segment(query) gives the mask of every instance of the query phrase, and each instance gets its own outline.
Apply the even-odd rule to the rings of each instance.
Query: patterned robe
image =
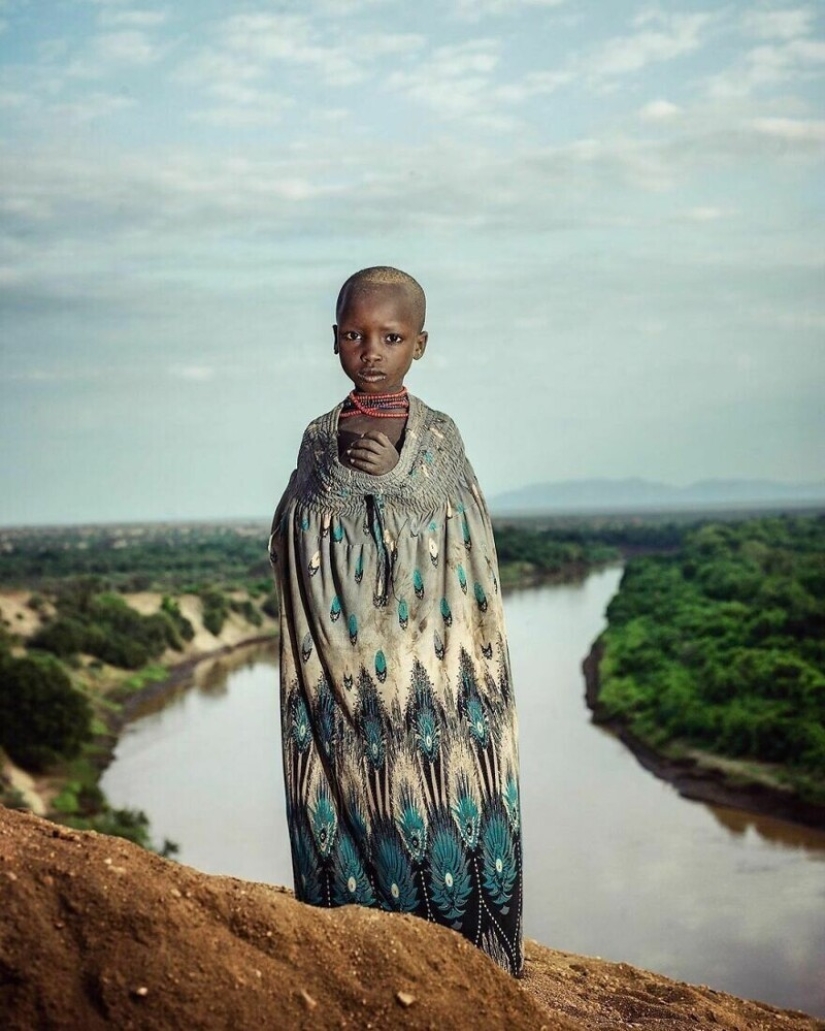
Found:
[[[516,716],[491,525],[485,504],[453,421],[413,396],[398,465],[386,475],[374,476],[345,467],[338,459],[337,430],[340,405],[308,426],[303,438],[296,468],[275,514],[269,548],[281,597],[281,719],[288,820],[297,898],[319,907],[354,903],[416,914],[458,930],[514,975],[522,971],[522,861]]]

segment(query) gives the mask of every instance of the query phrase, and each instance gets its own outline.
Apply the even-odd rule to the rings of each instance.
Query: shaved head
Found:
[[[385,266],[377,266],[360,270],[348,278],[341,288],[336,304],[336,319],[340,319],[341,314],[347,302],[356,295],[367,293],[375,287],[392,287],[403,292],[415,315],[419,330],[423,328],[426,312],[426,301],[424,291],[416,280],[408,274],[396,268]]]

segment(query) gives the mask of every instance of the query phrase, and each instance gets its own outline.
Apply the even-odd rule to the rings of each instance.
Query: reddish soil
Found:
[[[526,978],[514,981],[456,933],[414,918],[354,907],[328,911],[300,905],[285,889],[202,874],[116,839],[68,830],[34,816],[0,808],[0,1010],[4,1029],[215,1029],[275,1028],[435,1029],[585,1031],[634,1027],[654,1031],[694,1031],[698,1028],[738,1031],[825,1031],[825,1022],[699,987],[686,985],[625,965],[584,958],[528,943]]]

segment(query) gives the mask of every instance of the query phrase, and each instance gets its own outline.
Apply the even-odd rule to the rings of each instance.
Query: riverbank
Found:
[[[60,821],[77,816],[73,801],[80,791],[98,793],[98,780],[111,762],[123,727],[142,709],[154,702],[159,702],[191,680],[195,670],[207,661],[216,661],[239,650],[277,640],[278,620],[259,611],[260,626],[245,621],[241,609],[251,600],[247,591],[235,590],[228,595],[237,606],[228,612],[218,635],[211,633],[204,624],[203,600],[192,594],[176,595],[176,604],[193,629],[193,635],[178,652],[169,648],[160,659],[136,670],[123,670],[82,655],[66,666],[68,674],[94,705],[94,737],[79,760],[60,763],[43,773],[29,773],[13,763],[0,749],[0,800]],[[16,637],[15,654],[26,655],[27,643],[55,613],[54,606],[29,589],[8,589],[0,592],[0,616],[3,626]],[[551,572],[523,562],[501,564],[502,591],[507,592],[548,584],[581,581],[598,567],[577,560]],[[149,590],[123,593],[126,604],[145,617],[160,611],[163,593]],[[93,810],[86,806],[82,816],[94,816]],[[98,806],[107,806],[106,798],[98,796]]]
[[[599,701],[601,687],[600,667],[605,649],[601,638],[597,638],[582,665],[585,682],[585,700],[593,715],[593,722],[614,734],[628,747],[643,767],[672,785],[680,795],[688,799],[776,818],[819,829],[825,829],[825,807],[806,802],[777,780],[771,767],[766,764],[740,762],[676,743],[669,744],[665,749],[657,748],[633,733],[623,721],[607,716]]]
[[[286,889],[225,877],[210,876],[151,854],[124,841],[60,828],[38,818],[0,809],[0,944],[6,975],[0,985],[0,1005],[8,1031],[33,1027],[144,1028],[196,1027],[205,1031],[226,1027],[337,1028],[405,1028],[446,1027],[524,1031],[615,1031],[635,1025],[653,1031],[691,1031],[701,1025],[724,1031],[825,1031],[825,1022],[801,1013],[675,980],[629,965],[550,949],[532,940],[526,943],[525,977],[519,981],[507,975],[462,936],[418,918],[353,905],[329,910],[299,904]]]
[[[140,710],[186,685],[205,664],[218,662],[231,655],[277,640],[278,620],[261,612],[255,622],[249,622],[239,610],[228,612],[217,635],[206,629],[202,602],[196,595],[183,595],[178,598],[181,611],[193,627],[192,637],[177,651],[169,647],[158,660],[136,670],[124,670],[82,655],[66,670],[93,705],[93,737],[77,759],[58,763],[42,773],[23,770],[0,750],[0,801],[61,822],[84,821],[106,811],[109,804],[98,788],[100,778],[112,760],[122,729]],[[44,615],[52,615],[50,608],[36,612],[31,605],[31,591],[7,591],[0,593],[0,613],[6,626],[13,626],[19,634],[15,654],[26,655],[26,643],[42,625]],[[161,608],[163,594],[146,591],[123,595],[125,602],[142,615],[150,615]],[[231,598],[241,606],[250,599],[245,591],[234,591]],[[94,803],[76,804],[80,794],[95,799]]]

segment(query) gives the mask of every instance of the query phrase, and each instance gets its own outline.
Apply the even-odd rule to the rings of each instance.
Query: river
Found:
[[[595,572],[580,584],[543,586],[508,594],[506,611],[520,721],[522,800],[525,835],[525,933],[552,947],[645,967],[676,978],[825,1017],[825,833],[682,799],[670,786],[644,770],[619,741],[590,722],[580,664],[604,623],[604,608],[618,586],[620,568]],[[154,840],[171,839],[180,845],[179,860],[204,871],[291,886],[292,874],[284,814],[279,742],[277,661],[273,649],[256,649],[200,667],[191,684],[129,723],[101,785],[113,806],[142,808],[150,818]]]

